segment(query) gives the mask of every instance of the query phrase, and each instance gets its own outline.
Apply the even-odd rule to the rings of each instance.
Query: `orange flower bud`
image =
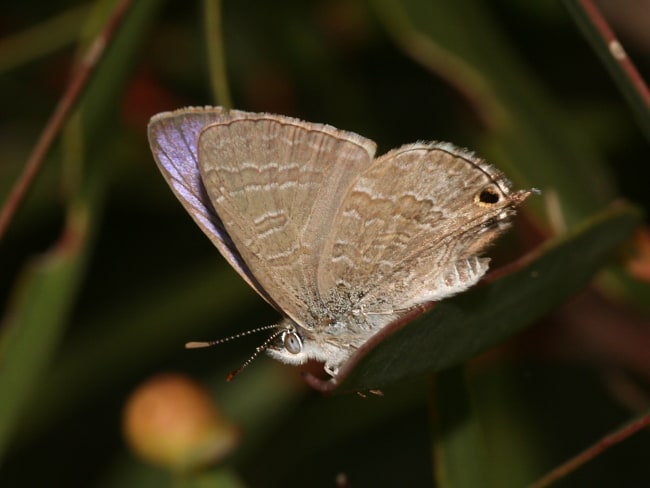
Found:
[[[179,374],[164,374],[153,378],[138,387],[132,394],[126,404],[123,417],[124,434],[133,451],[146,461],[180,471],[185,471],[220,461],[237,446],[239,435],[238,430],[222,416],[212,398],[204,388],[191,379]]]

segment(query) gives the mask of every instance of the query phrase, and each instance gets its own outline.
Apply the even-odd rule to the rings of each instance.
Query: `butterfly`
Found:
[[[219,107],[189,108],[154,115],[147,128],[152,154],[171,189],[201,229],[248,284],[283,316],[271,335],[243,367],[264,350],[275,359],[297,365],[312,360],[323,362],[325,371],[335,377],[343,363],[374,334],[416,306],[454,295],[474,285],[488,271],[489,259],[481,254],[511,224],[517,208],[531,194],[531,190],[513,190],[506,176],[469,151],[444,142],[420,142],[408,144],[376,157],[376,143],[354,133],[281,115],[230,110]]]

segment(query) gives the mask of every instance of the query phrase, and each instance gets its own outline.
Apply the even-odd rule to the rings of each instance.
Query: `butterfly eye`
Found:
[[[292,331],[286,331],[282,338],[285,349],[289,352],[293,354],[299,354],[302,350],[302,341],[300,337],[296,332]]]
[[[489,206],[498,203],[500,200],[500,192],[494,185],[490,185],[483,188],[475,197],[475,201],[480,205],[485,206]]]

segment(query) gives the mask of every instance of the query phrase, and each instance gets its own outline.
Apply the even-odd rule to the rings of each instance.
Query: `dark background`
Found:
[[[126,446],[121,433],[122,409],[129,394],[146,379],[163,371],[179,371],[204,383],[229,419],[244,432],[238,450],[207,474],[232,476],[227,486],[334,486],[337,474],[345,472],[351,486],[432,486],[437,440],[432,424],[437,402],[431,399],[431,378],[410,379],[384,391],[384,398],[349,395],[326,397],[305,387],[297,369],[260,357],[231,384],[223,379],[261,343],[257,336],[199,352],[182,349],[185,341],[218,338],[277,321],[279,317],[232,271],[175,200],[153,162],[146,139],[146,123],[154,113],[184,106],[217,104],[210,82],[202,3],[145,1],[134,19],[111,39],[106,67],[99,69],[82,101],[83,116],[58,140],[27,200],[0,246],[0,303],[5,315],[0,342],[0,379],[16,307],[26,295],[21,287],[39,261],[61,247],[75,200],[86,202],[89,218],[88,234],[75,255],[79,268],[64,311],[39,305],[37,312],[50,319],[60,313],[56,334],[37,333],[20,355],[28,365],[32,354],[43,359],[32,376],[19,376],[0,396],[21,394],[25,397],[10,427],[0,471],[1,486],[159,486],[173,483],[168,472],[139,461]],[[237,0],[223,2],[224,42],[229,85],[236,109],[282,113],[360,133],[378,142],[380,152],[415,140],[446,140],[475,149],[509,174],[517,187],[540,187],[546,194],[525,210],[517,240],[533,242],[562,232],[545,207],[549,189],[558,189],[566,228],[621,197],[648,209],[648,147],[631,107],[561,2],[431,2],[411,0],[403,10],[389,2]],[[468,387],[487,441],[492,486],[519,486],[532,481],[650,406],[650,328],[647,321],[646,267],[630,267],[631,253],[649,253],[648,241],[641,236],[617,257],[617,280],[605,271],[590,289],[521,335],[474,360],[468,368]],[[65,88],[80,47],[107,18],[112,2],[91,3],[22,1],[0,6],[0,115],[0,195],[4,200]],[[643,430],[572,474],[557,486],[637,486],[650,483],[647,459],[650,436]],[[604,12],[642,72],[647,74],[650,45],[646,2],[601,2]],[[476,98],[466,96],[477,87],[447,59],[415,57],[404,35],[422,32],[491,81]],[[493,251],[500,261],[512,259],[511,238]],[[34,31],[65,12],[72,15],[53,30]],[[488,108],[500,103],[506,122]],[[404,27],[396,11],[411,19]]]

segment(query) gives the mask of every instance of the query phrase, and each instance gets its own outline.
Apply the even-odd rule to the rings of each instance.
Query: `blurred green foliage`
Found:
[[[351,486],[476,486],[525,486],[650,405],[650,331],[646,267],[630,268],[630,250],[650,254],[649,247],[626,240],[638,215],[630,206],[607,209],[621,197],[646,210],[650,205],[646,187],[648,147],[632,116],[644,107],[629,107],[561,4],[550,2],[420,0],[351,2],[342,0],[223,0],[222,9],[223,46],[205,14],[216,10],[194,2],[134,1],[32,191],[0,245],[0,286],[3,314],[0,335],[0,486],[272,486],[335,486],[345,475]],[[148,149],[145,130],[149,116],[166,109],[223,102],[212,90],[220,73],[213,62],[223,51],[230,92],[237,109],[282,113],[351,130],[377,141],[381,151],[416,140],[448,140],[474,149],[506,172],[518,187],[539,187],[544,195],[530,199],[516,228],[491,253],[499,263],[509,262],[545,238],[581,232],[620,250],[611,261],[605,251],[589,268],[604,270],[590,288],[520,334],[459,367],[428,377],[404,378],[383,389],[384,397],[352,395],[325,396],[304,386],[297,369],[260,357],[231,384],[223,380],[261,341],[254,337],[202,351],[184,351],[185,341],[218,338],[279,320],[276,314],[227,266],[176,201],[157,170]],[[0,47],[0,147],[0,199],[3,203],[67,82],[76,60],[109,19],[117,2],[108,0],[86,3],[23,1],[0,6],[3,37]],[[121,410],[130,392],[149,376],[172,369],[203,380],[228,417],[242,428],[242,443],[225,464],[183,480],[139,462],[126,447],[121,434]],[[650,484],[650,434],[642,431],[571,475],[557,486],[640,486]],[[642,71],[648,73],[648,47],[623,19],[616,27]],[[577,246],[565,272],[584,272]],[[612,222],[606,239],[598,232],[603,222]],[[552,274],[560,289],[565,284],[561,272]],[[472,298],[458,297],[470,309]]]

